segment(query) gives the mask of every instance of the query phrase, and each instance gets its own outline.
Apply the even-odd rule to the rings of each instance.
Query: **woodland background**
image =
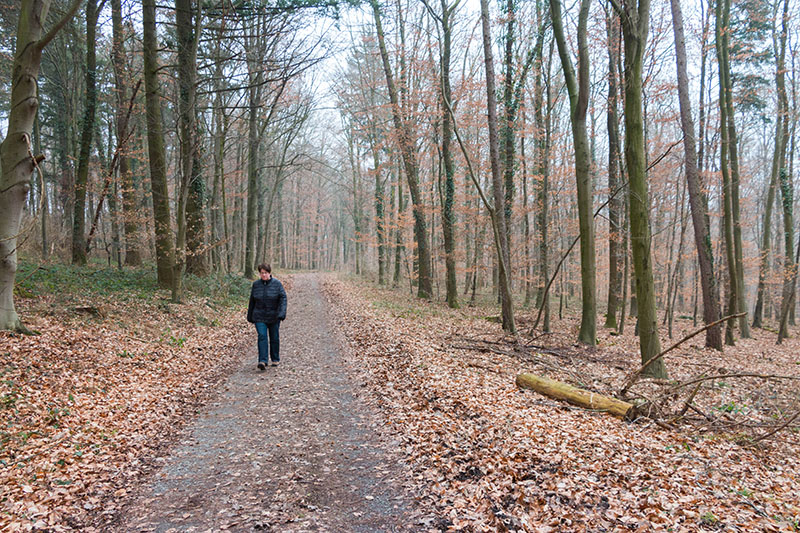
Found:
[[[545,331],[550,315],[581,305],[581,342],[595,343],[597,314],[605,313],[604,326],[623,330],[627,319],[639,315],[636,280],[648,280],[647,331],[662,328],[670,335],[675,316],[704,316],[702,282],[708,276],[707,300],[719,302],[705,319],[749,311],[739,322],[739,335],[749,336],[749,324],[794,322],[794,292],[795,29],[791,2],[687,5],[686,28],[676,41],[668,2],[648,3],[650,27],[642,53],[641,138],[645,168],[632,173],[646,188],[630,194],[627,144],[640,146],[626,131],[626,91],[625,16],[612,4],[584,2],[553,17],[548,3],[507,1],[492,6],[487,37],[495,60],[488,78],[479,14],[474,4],[397,3],[356,9],[334,3],[141,5],[116,3],[71,6],[77,12],[43,49],[36,112],[28,148],[41,162],[26,182],[21,224],[2,241],[11,253],[13,236],[27,260],[103,261],[120,268],[156,261],[161,285],[172,286],[177,300],[184,271],[199,276],[237,271],[249,276],[262,259],[287,268],[348,270],[376,277],[380,283],[414,286],[420,296],[445,298],[452,307],[493,292],[501,295],[507,329],[512,306],[543,305]],[[4,110],[12,107],[12,62],[20,5],[9,3],[3,8]],[[676,42],[683,42],[686,63],[681,84],[675,73]],[[491,77],[497,107],[492,124],[487,123],[487,82]],[[686,110],[698,125],[682,123],[678,87],[687,89]],[[491,172],[490,133],[497,132],[497,179]],[[69,6],[55,3],[47,19],[58,20]],[[687,175],[685,149],[694,145],[694,169]],[[635,256],[648,259],[650,274],[637,272]],[[500,207],[498,240],[490,223]],[[566,253],[579,235],[580,253]],[[647,244],[641,253],[629,253],[640,240]],[[725,340],[734,341],[732,319]]]
[[[0,5],[0,106],[2,131],[0,200],[0,321],[5,362],[5,450],[14,456],[28,444],[19,427],[18,387],[31,382],[20,333],[52,332],[61,304],[90,320],[108,320],[103,304],[122,310],[132,291],[166,314],[199,297],[221,316],[204,319],[212,328],[240,303],[213,288],[238,291],[260,261],[270,262],[276,270],[342,271],[384,287],[436,302],[464,311],[479,330],[501,324],[488,349],[483,340],[464,349],[582,354],[588,360],[619,341],[629,356],[620,368],[602,370],[593,385],[609,395],[627,392],[628,373],[651,377],[631,400],[652,407],[651,418],[670,430],[691,417],[705,430],[731,431],[753,444],[781,432],[795,446],[798,416],[797,361],[790,346],[795,324],[798,253],[794,185],[797,113],[797,4],[788,0],[694,3],[641,0],[634,2],[487,1],[277,2],[39,1],[24,0]],[[691,345],[705,369],[698,377],[661,350],[704,324],[705,347]],[[61,276],[112,279],[121,281],[86,281],[86,299],[59,294]],[[182,348],[179,334],[151,331],[133,338]],[[734,401],[722,396],[720,375],[747,381]],[[33,417],[51,433],[62,411],[45,411]],[[581,385],[582,368],[560,378]],[[705,388],[712,387],[706,404],[697,403]],[[778,383],[770,396],[761,387]],[[135,353],[123,345],[115,353]]]

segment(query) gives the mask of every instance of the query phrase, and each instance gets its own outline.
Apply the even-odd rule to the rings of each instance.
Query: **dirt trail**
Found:
[[[196,531],[223,530],[388,532],[414,529],[411,498],[403,491],[403,471],[390,444],[379,436],[379,418],[351,392],[358,387],[355,378],[349,374],[332,330],[318,274],[296,275],[289,297],[287,320],[281,326],[281,365],[259,372],[256,368],[255,334],[245,341],[241,366],[222,386],[218,396],[187,427],[151,479],[132,497],[115,529],[119,531]]]

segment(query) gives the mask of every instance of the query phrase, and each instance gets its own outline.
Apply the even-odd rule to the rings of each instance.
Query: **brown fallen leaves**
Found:
[[[125,298],[116,295],[101,302],[105,315],[77,312],[71,307],[58,308],[53,299],[21,300],[22,313],[27,325],[42,332],[39,336],[22,336],[0,331],[0,531],[85,529],[99,513],[115,513],[114,500],[124,496],[141,473],[149,468],[153,450],[167,442],[229,364],[238,358],[246,322],[243,309],[224,309],[197,298],[180,305],[167,304],[165,300]]]
[[[631,424],[553,401],[515,386],[516,373],[531,371],[605,393],[615,394],[627,373],[639,366],[637,341],[631,334],[615,338],[602,331],[599,350],[572,346],[577,320],[556,323],[558,333],[531,342],[541,348],[520,354],[496,324],[485,319],[490,309],[450,310],[439,304],[420,301],[392,292],[330,279],[325,287],[356,358],[365,371],[365,385],[395,431],[414,470],[420,496],[438,508],[445,521],[439,528],[456,531],[795,531],[800,521],[800,444],[796,430],[787,429],[756,445],[743,445],[740,435],[706,431],[694,426],[680,426],[680,431],[666,431],[646,420]],[[703,341],[689,342],[666,357],[672,378],[683,381],[699,373],[747,372],[798,376],[798,340],[776,349],[769,334],[747,340],[721,354],[697,346]],[[711,381],[696,398],[698,410],[735,416],[749,412],[775,412],[763,380],[732,380]],[[799,403],[796,380],[779,397]],[[644,383],[638,393],[645,394],[658,384]]]

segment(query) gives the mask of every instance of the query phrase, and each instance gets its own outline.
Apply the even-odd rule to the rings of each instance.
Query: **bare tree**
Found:
[[[377,0],[371,0],[379,46],[391,103],[395,133],[401,154],[406,177],[413,205],[414,223],[414,232],[417,248],[419,269],[418,298],[430,298],[432,294],[432,283],[430,250],[422,196],[419,183],[419,164],[415,147],[416,137],[412,123],[402,114],[398,93],[388,55],[381,19],[380,9]]]

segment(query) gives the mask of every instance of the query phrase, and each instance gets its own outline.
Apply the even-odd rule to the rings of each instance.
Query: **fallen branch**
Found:
[[[574,387],[564,383],[532,374],[525,373],[517,376],[516,383],[519,387],[533,390],[551,398],[566,401],[574,405],[588,409],[602,411],[626,420],[630,420],[635,417],[636,408],[633,404],[611,397]]]
[[[695,336],[716,325],[731,319],[745,315],[747,313],[743,312],[724,317],[718,320],[706,325],[683,338],[647,361],[637,370],[628,375],[622,388],[619,394],[621,397],[625,397],[629,388],[633,385],[640,375],[652,364],[674,349]]]
[[[800,376],[789,376],[770,374],[746,373],[730,373],[726,374],[720,374],[707,376],[705,375],[674,385],[667,395],[673,394],[678,389],[699,383],[716,379],[739,378],[755,378],[767,380],[800,380]]]
[[[758,442],[768,438],[790,425],[790,424],[800,416],[800,411],[796,411],[794,415],[789,418],[782,424],[777,427],[773,430],[769,432],[754,439],[753,442]]]

